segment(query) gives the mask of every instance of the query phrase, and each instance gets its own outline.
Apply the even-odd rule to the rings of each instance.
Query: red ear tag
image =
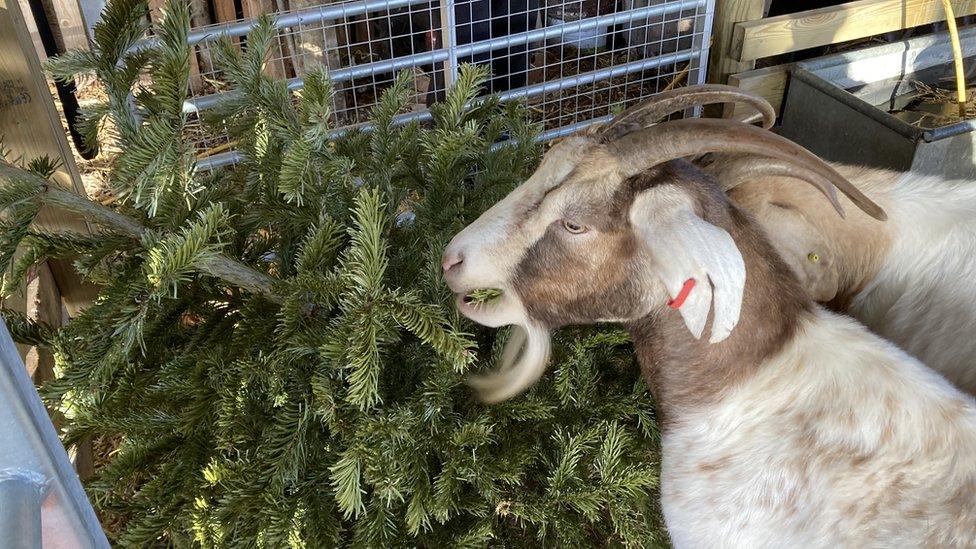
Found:
[[[689,279],[684,282],[682,289],[675,298],[667,302],[668,307],[675,309],[679,309],[684,303],[696,284],[695,279]]]

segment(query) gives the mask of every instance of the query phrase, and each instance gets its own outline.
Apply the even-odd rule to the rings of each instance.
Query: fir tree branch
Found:
[[[8,308],[0,307],[0,317],[5,323],[14,341],[22,344],[36,346],[49,346],[54,333],[50,326],[42,322],[30,318],[24,314]]]
[[[36,184],[41,191],[38,196],[44,202],[81,215],[100,225],[139,240],[148,229],[136,221],[111,209],[70,191],[61,188],[40,177],[23,170],[4,161],[0,161],[0,179],[10,181],[28,181]],[[282,303],[284,298],[274,292],[275,279],[224,255],[215,255],[200,262],[199,269],[240,288],[259,294],[276,303]]]

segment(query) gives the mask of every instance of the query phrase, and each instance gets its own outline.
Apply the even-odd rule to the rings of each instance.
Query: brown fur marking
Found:
[[[841,194],[840,199],[844,207],[845,217],[840,217],[815,188],[804,182],[785,177],[770,177],[765,180],[743,183],[728,193],[734,202],[753,214],[769,232],[771,239],[779,247],[782,243],[778,240],[792,238],[791,230],[813,233],[819,243],[803,253],[818,252],[823,258],[821,269],[834,269],[836,287],[832,296],[824,299],[825,305],[832,310],[846,312],[853,300],[877,274],[891,246],[891,238],[885,225],[867,215]],[[833,166],[849,180],[857,182],[860,189],[872,195],[872,188],[880,188],[891,182],[871,180],[864,168],[840,165]],[[782,214],[771,218],[769,208],[787,210],[792,220],[788,229],[782,223]],[[879,172],[874,178],[893,178],[894,174]],[[721,166],[712,171],[721,179]],[[814,295],[819,295],[815,288],[807,288]],[[805,257],[798,257],[796,261],[805,262]]]

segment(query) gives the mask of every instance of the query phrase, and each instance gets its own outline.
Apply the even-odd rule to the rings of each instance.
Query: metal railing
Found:
[[[397,71],[412,70],[424,79],[424,87],[418,86],[415,110],[397,119],[401,122],[430,120],[426,106],[453,86],[461,62],[491,64],[495,73],[488,89],[505,100],[527,101],[530,121],[542,124],[542,138],[565,135],[610,118],[612,112],[651,95],[685,77],[688,84],[703,83],[715,0],[621,0],[622,9],[616,0],[511,0],[502,13],[474,13],[488,5],[488,0],[353,0],[268,15],[278,35],[266,67],[292,91],[303,88],[305,72],[324,65],[336,89],[334,115],[337,135],[353,129],[369,129],[369,112]],[[191,97],[184,103],[184,111],[195,122],[200,114],[234,97],[235,92],[222,89],[222,73],[213,64],[213,43],[225,37],[238,47],[246,48],[246,38],[259,22],[255,18],[192,29],[189,36],[200,72]],[[226,149],[230,137],[200,123],[195,138],[203,157],[198,166],[205,170],[237,161],[240,157],[232,151],[211,153],[212,148]],[[151,37],[137,43],[132,49],[157,47],[158,39]]]

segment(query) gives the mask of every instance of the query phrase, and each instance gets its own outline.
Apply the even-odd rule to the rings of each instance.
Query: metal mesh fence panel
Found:
[[[429,118],[428,106],[442,98],[455,80],[461,63],[486,64],[493,72],[486,91],[506,99],[526,102],[529,120],[541,125],[543,140],[565,135],[610,118],[614,112],[670,87],[704,82],[714,0],[360,0],[314,5],[315,0],[242,0],[237,12],[257,16],[261,10],[272,12],[277,34],[265,71],[287,81],[290,89],[301,89],[305,73],[325,66],[335,86],[334,123],[339,132],[368,123],[371,109],[399,71],[412,71],[414,84],[411,111],[403,120]],[[252,17],[194,29],[189,37],[194,49],[194,73],[191,79],[192,96],[185,106],[192,120],[227,98],[220,71],[213,65],[215,40],[228,35],[239,47],[246,48],[248,34],[256,24]],[[192,125],[194,141],[209,165],[234,162],[234,154],[225,137]]]

